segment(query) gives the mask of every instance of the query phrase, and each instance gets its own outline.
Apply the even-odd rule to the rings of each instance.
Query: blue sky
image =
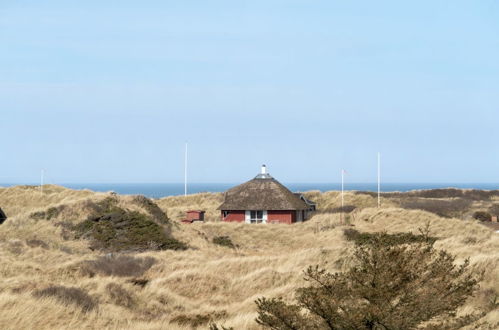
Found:
[[[383,180],[390,182],[499,182],[499,3],[493,0],[469,1],[268,1],[27,1],[1,0],[0,5],[0,182],[36,182],[43,167],[52,182],[179,182],[183,180],[183,142],[189,141],[189,178],[196,182],[238,182],[254,176],[265,162],[271,173],[283,182],[338,182],[341,168],[348,170],[350,182],[372,182],[376,180],[376,152],[383,153]]]

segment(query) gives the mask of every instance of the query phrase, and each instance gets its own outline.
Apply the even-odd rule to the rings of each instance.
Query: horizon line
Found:
[[[55,183],[47,182],[43,185],[71,185],[76,184],[80,185],[89,184],[103,184],[101,185],[110,184],[108,185],[115,184],[119,185],[122,184],[168,184],[175,184],[184,185],[184,182],[93,182],[90,181],[86,182],[65,182]],[[450,182],[443,182],[421,181],[388,181],[386,182],[382,182],[382,186],[384,184],[498,184],[499,186],[499,182],[485,182],[481,181],[473,182],[460,182],[456,181]],[[41,184],[38,182],[0,182],[0,186],[4,184],[7,185],[34,185],[38,186]],[[336,184],[341,185],[341,182],[289,182],[283,181],[283,183],[288,184]],[[239,184],[242,182],[192,182],[188,184]],[[357,181],[353,182],[346,182],[345,185],[352,184],[377,184],[377,181],[368,181],[362,182]]]

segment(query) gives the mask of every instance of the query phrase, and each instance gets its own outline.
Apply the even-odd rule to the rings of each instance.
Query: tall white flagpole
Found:
[[[184,196],[187,196],[187,147],[188,145],[186,141],[185,146],[184,163]]]
[[[44,178],[44,169],[41,170],[40,186],[40,193],[43,194],[43,190]]]
[[[378,152],[378,188],[378,209],[381,205],[380,195],[381,189],[381,154],[382,153]]]
[[[343,211],[344,203],[344,174],[345,170],[343,169],[342,168],[341,175],[341,203],[342,209]]]

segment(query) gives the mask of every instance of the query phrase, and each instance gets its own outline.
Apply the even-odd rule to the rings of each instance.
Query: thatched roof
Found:
[[[222,210],[305,210],[310,207],[298,196],[294,194],[283,185],[266,173],[266,176],[259,175],[255,178],[247,182],[232,188],[225,193],[225,198],[224,203],[217,209]]]

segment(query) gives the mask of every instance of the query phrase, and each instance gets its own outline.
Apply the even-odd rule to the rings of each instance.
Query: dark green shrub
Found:
[[[437,239],[436,237],[432,237],[425,234],[415,235],[415,234],[403,232],[399,233],[389,234],[385,232],[378,232],[374,233],[360,232],[352,228],[346,228],[343,232],[347,240],[355,242],[358,245],[372,244],[374,242],[384,245],[388,246],[392,246],[404,244],[425,243],[433,244]]]
[[[357,245],[354,256],[354,266],[344,273],[331,273],[317,266],[308,268],[305,272],[305,280],[310,284],[295,291],[296,303],[290,304],[279,298],[261,298],[256,301],[258,315],[256,322],[268,329],[293,329],[297,330],[316,329],[367,329],[417,329],[431,321],[431,329],[457,329],[478,319],[479,315],[468,315],[457,317],[456,312],[477,289],[477,281],[471,274],[468,260],[461,265],[455,265],[455,258],[444,251],[436,251],[431,244],[423,243],[388,245],[381,234],[366,244]]]
[[[229,236],[217,236],[213,238],[212,242],[215,244],[226,247],[232,248],[236,248],[237,246],[234,244]]]
[[[92,310],[96,308],[97,306],[96,302],[85,292],[81,289],[72,287],[56,286],[51,286],[41,290],[34,291],[33,296],[40,298],[45,297],[53,297],[57,299],[62,305],[71,304],[76,305],[82,309],[82,311],[87,312]]]
[[[39,211],[35,212],[30,215],[31,218],[37,220],[50,220],[59,216],[62,211],[66,209],[66,205],[61,205],[57,207],[51,207],[49,208],[45,211]]]
[[[168,249],[179,250],[184,250],[188,247],[183,243],[167,235],[166,229],[156,223],[148,216],[138,212],[125,210],[115,206],[112,206],[101,214],[95,215],[75,226],[74,229],[77,238],[87,238],[92,240],[91,248],[98,249],[115,251],[140,250],[164,250]]]
[[[155,203],[152,200],[141,195],[137,195],[139,196],[134,196],[133,202],[137,203],[139,205],[145,209],[157,222],[164,224],[168,224],[169,220],[165,212]]]
[[[474,211],[473,217],[474,219],[482,221],[490,221],[492,220],[492,216],[490,213],[483,211],[476,211],[475,213]]]

